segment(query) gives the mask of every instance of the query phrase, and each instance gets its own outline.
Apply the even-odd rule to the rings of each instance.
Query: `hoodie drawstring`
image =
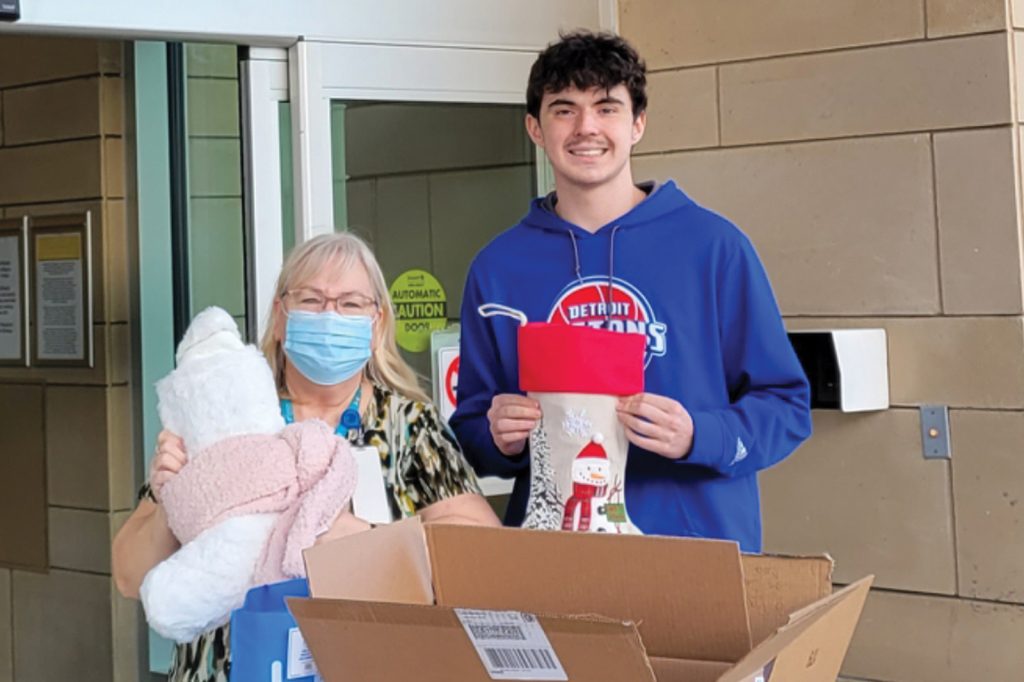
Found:
[[[582,283],[581,266],[579,251],[576,237],[571,229],[568,232],[570,237],[574,253],[575,263],[575,274],[578,282]]]
[[[606,318],[609,330],[611,327],[611,322],[612,308],[614,296],[614,260],[615,242],[616,232],[620,229],[621,225],[615,225],[612,229],[610,237],[609,256],[608,294],[609,300],[606,306],[607,315]]]
[[[609,299],[606,305],[606,321],[610,327],[612,312],[612,308],[614,293],[614,261],[615,241],[616,235],[622,225],[616,225],[611,229],[609,253],[608,295]],[[574,253],[575,273],[578,282],[583,283],[580,255],[577,239],[571,228],[568,232],[570,237]]]

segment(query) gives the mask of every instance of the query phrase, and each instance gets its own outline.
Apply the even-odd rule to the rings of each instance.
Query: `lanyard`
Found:
[[[348,407],[344,410],[334,434],[345,438],[352,442],[362,442],[362,426],[359,408],[362,389],[360,384]],[[286,424],[294,424],[294,408],[290,399],[280,399],[280,406],[281,412]]]

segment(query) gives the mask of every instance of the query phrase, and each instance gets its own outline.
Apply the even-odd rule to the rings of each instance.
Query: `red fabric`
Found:
[[[615,332],[591,327],[537,322],[521,326],[518,331],[519,377],[520,388],[525,391],[617,395],[631,395],[643,391],[644,358],[646,338],[643,334]]]

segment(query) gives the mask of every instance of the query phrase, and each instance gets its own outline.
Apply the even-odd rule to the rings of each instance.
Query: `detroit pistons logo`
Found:
[[[609,278],[600,276],[591,276],[574,282],[559,293],[548,317],[548,322],[584,326],[621,332],[645,334],[647,341],[645,359],[645,367],[650,363],[651,357],[665,355],[667,327],[655,318],[652,307],[641,292],[624,280],[615,278],[609,288]]]

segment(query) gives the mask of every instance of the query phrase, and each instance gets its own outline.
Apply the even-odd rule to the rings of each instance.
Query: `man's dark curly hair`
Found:
[[[621,37],[605,32],[596,33],[585,30],[579,30],[560,34],[560,40],[549,45],[539,56],[532,66],[527,87],[527,113],[539,119],[541,101],[545,93],[557,93],[573,85],[580,90],[588,90],[597,87],[608,90],[620,84],[625,85],[631,97],[634,117],[638,116],[647,108],[646,84],[646,65],[634,48]]]

